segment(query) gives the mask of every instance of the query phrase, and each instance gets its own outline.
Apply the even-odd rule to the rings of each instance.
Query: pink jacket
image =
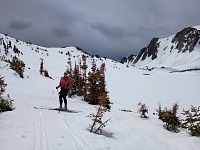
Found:
[[[58,89],[60,87],[66,89],[70,88],[68,87],[74,84],[73,83],[76,81],[72,78],[67,76],[68,77],[61,77],[60,82],[58,86]]]

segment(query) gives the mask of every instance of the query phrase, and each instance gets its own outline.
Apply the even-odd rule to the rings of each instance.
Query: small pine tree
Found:
[[[87,88],[88,90],[87,85],[87,74],[86,74],[88,66],[87,67],[86,60],[86,56],[84,55],[82,55],[82,59],[83,63],[82,66],[80,61],[80,67],[83,71],[83,74],[81,79],[82,79],[81,85],[83,90],[84,101],[85,99],[86,101],[87,93]]]
[[[106,104],[109,98],[108,98],[106,93],[103,94],[103,95],[99,97],[99,101],[100,105],[97,109],[97,113],[95,114],[93,114],[93,113],[88,116],[92,119],[93,122],[91,126],[90,131],[91,132],[98,134],[102,134],[102,130],[107,124],[107,123],[110,119],[107,120],[103,122],[103,117],[105,113],[109,111],[109,109],[105,107],[108,105]]]
[[[12,100],[11,100],[8,98],[6,98],[6,99],[0,96],[0,112],[11,111],[12,111],[13,107],[12,108],[13,103],[12,105]]]
[[[25,67],[25,63],[17,58],[18,57],[13,57],[12,61],[8,61],[10,64],[10,68],[15,71],[17,72],[15,73],[18,73],[21,78],[24,78],[24,75],[23,75]]]
[[[97,71],[96,64],[93,58],[92,66],[91,69],[92,71],[88,73],[88,79],[87,88],[87,92],[86,101],[89,101],[90,104],[97,105],[98,103],[98,91],[97,86],[98,80]]]
[[[12,102],[9,98],[9,97],[5,99],[5,98],[2,97],[2,96],[5,91],[5,86],[6,88],[7,84],[5,84],[4,78],[0,76],[0,112],[9,111],[11,111],[13,109],[12,106]]]
[[[72,65],[71,58],[71,54],[69,52],[69,57],[67,62],[69,66],[69,73],[71,76],[72,72]]]
[[[100,67],[100,71],[99,69],[97,73],[98,77],[98,93],[101,93],[99,94],[106,92],[107,92],[106,89],[105,73],[105,63],[103,63]]]
[[[50,77],[48,71],[46,70],[44,70],[44,76],[46,77]]]
[[[85,95],[84,92],[84,84],[87,84],[85,83],[84,82],[83,76],[84,77],[81,73],[81,60],[80,60],[78,65],[75,64],[75,68],[73,72],[74,72],[74,78],[76,81],[76,94],[79,96],[84,96]]]
[[[110,103],[109,98],[107,93],[109,92],[103,92],[101,96],[98,97],[99,104],[107,108],[108,109],[110,109],[110,104],[109,106]]]
[[[4,81],[4,77],[1,77],[1,74],[0,77],[0,97],[3,93],[4,91],[5,93],[5,89],[6,85]]]
[[[39,60],[41,60],[40,67],[40,73],[42,76],[44,69],[44,63],[42,58]]]
[[[164,110],[161,110],[161,105],[159,105],[159,109],[157,110],[159,118],[160,119],[165,123],[163,126],[165,128],[170,131],[178,133],[176,132],[179,132],[178,128],[181,124],[179,117],[175,116],[177,115],[177,111],[179,106],[178,103],[175,103],[172,108],[173,109],[169,109],[165,108]]]
[[[13,51],[14,53],[19,54],[20,54],[20,52],[16,46],[14,44]]]
[[[186,117],[183,121],[182,123],[182,127],[185,128],[189,130],[191,135],[194,136],[200,136],[200,106],[198,107],[191,106],[191,109],[187,110],[183,110],[183,113],[182,114]]]
[[[80,77],[79,79],[79,69],[78,64],[77,66],[75,61],[75,66],[73,72],[73,77],[75,80],[75,85],[74,83],[73,88],[74,90],[73,95],[77,94],[78,96],[78,91],[79,91],[78,87],[80,87],[78,85]]]
[[[149,117],[145,114],[148,113],[148,109],[144,103],[143,105],[140,101],[138,104],[138,112],[142,115],[139,117],[143,118],[147,118]]]
[[[42,58],[39,59],[41,60],[40,67],[40,71],[39,69],[40,74],[51,79],[53,79],[52,76],[51,78],[48,72],[44,67],[44,62]]]
[[[98,96],[96,84],[97,84],[97,78],[96,74],[89,72],[88,75],[87,92],[86,101],[87,101],[91,104],[95,105],[98,104],[98,98],[97,100]]]
[[[8,50],[10,48],[12,48],[11,41],[9,41],[7,45]]]
[[[8,55],[9,52],[7,47],[5,43],[4,42],[3,40],[4,52],[5,50],[5,55]]]

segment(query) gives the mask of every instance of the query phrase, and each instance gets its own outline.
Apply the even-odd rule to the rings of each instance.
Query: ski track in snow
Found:
[[[34,129],[36,129],[35,132],[34,149],[35,150],[48,150],[48,145],[46,133],[46,126],[44,120],[43,122],[44,118],[43,115],[41,111],[35,111],[35,120],[34,120],[36,128]],[[39,140],[39,144],[38,142]]]
[[[48,148],[48,144],[46,134],[46,125],[45,125],[43,113],[41,111],[33,110],[34,112],[34,124],[35,130],[33,150],[47,150]],[[34,104],[33,101],[31,101],[31,105],[33,108]]]
[[[59,111],[55,111],[56,117],[56,118],[60,123],[62,127],[61,132],[67,137],[66,141],[67,145],[66,144],[66,149],[68,148],[76,150],[93,150],[93,149],[89,144],[89,143],[83,135],[83,134],[71,119],[70,117],[70,113],[60,113],[62,112],[56,113]],[[48,142],[48,138],[47,133],[48,124],[45,119],[45,109],[34,109],[35,105],[36,106],[42,105],[37,102],[37,101],[39,100],[31,100],[31,106],[34,110],[34,120],[35,134],[33,146],[33,150],[46,150],[51,149],[51,143]],[[48,101],[52,103],[53,103],[54,106],[56,106],[55,102],[52,100]]]
[[[83,134],[81,132],[71,120],[69,115],[68,117],[64,118],[63,119],[66,129],[70,132],[71,138],[72,136],[75,142],[77,147],[76,146],[76,150],[92,150],[92,149],[89,145],[87,141],[84,140],[84,136],[82,136]]]
[[[59,116],[61,117],[61,121],[62,119],[65,127],[65,128],[72,138],[75,145],[75,150],[92,150],[94,149],[90,147],[88,143],[90,142],[86,141],[84,136],[83,135],[83,134],[73,122],[69,114],[69,113],[64,113],[60,112]],[[55,105],[54,101],[51,100],[54,105]],[[65,114],[65,116],[63,115]]]

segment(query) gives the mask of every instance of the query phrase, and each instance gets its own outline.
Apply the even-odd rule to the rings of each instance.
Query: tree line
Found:
[[[67,62],[69,67],[67,70],[67,71],[70,75],[72,77],[75,79],[75,83],[72,89],[71,89],[69,93],[70,98],[72,95],[83,96],[83,99],[89,103],[89,104],[96,105],[100,104],[100,98],[104,103],[104,107],[108,107],[106,108],[110,109],[110,103],[108,95],[108,92],[106,88],[105,73],[105,63],[102,63],[100,67],[98,68],[96,64],[95,59],[93,58],[91,66],[91,68],[88,68],[87,61],[87,57],[84,55],[82,55],[82,59],[77,63],[75,61],[74,69],[72,66],[71,57],[69,57]]]

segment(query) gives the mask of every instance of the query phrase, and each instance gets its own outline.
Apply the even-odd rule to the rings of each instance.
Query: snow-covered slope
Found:
[[[41,60],[42,58],[44,63],[44,68],[48,70],[50,76],[54,77],[58,76],[58,74],[62,73],[68,69],[69,69],[69,64],[67,63],[69,59],[73,59],[72,63],[72,67],[74,67],[75,63],[78,64],[82,59],[82,55],[84,55],[87,57],[88,67],[90,68],[91,63],[94,57],[95,62],[96,60],[97,66],[101,65],[104,61],[107,62],[111,62],[112,65],[115,66],[116,62],[112,60],[105,58],[98,58],[94,56],[90,56],[88,53],[81,49],[76,47],[53,48],[47,48],[28,43],[23,42],[11,37],[0,34],[0,57],[6,57],[3,59],[13,60],[11,59],[15,56],[24,62],[26,67],[25,68],[25,76],[31,76],[32,72],[34,72],[34,74],[37,74],[40,68]],[[8,53],[6,54],[4,46],[4,42],[7,48],[10,42],[11,43],[11,47],[7,49]],[[19,53],[14,53],[13,49],[14,45],[19,51]],[[52,66],[57,66],[53,69]]]
[[[176,69],[182,70],[187,69],[195,69],[200,68],[200,26],[197,26],[193,27],[189,27],[182,30],[175,35],[172,36],[167,38],[153,38],[149,45],[145,48],[142,49],[138,55],[130,58],[127,57],[123,58],[122,64],[123,63],[124,63],[140,67],[146,67],[144,66],[153,67],[170,67]]]
[[[65,54],[70,52],[71,58],[73,64],[78,63],[83,54],[87,56],[87,63],[89,68],[91,67],[92,57],[75,47],[57,48],[46,48],[26,43],[4,35],[0,35],[0,38],[6,45],[11,41],[12,48],[9,48],[9,52],[5,55],[3,42],[0,45],[1,55],[0,66],[0,75],[3,76],[7,85],[5,95],[9,94],[11,99],[14,99],[14,110],[10,112],[0,113],[0,144],[2,150],[20,149],[21,150],[71,150],[120,150],[124,149],[129,150],[167,150],[171,149],[192,150],[198,150],[200,146],[200,139],[196,137],[192,137],[186,130],[180,129],[180,133],[173,133],[168,131],[163,128],[163,122],[159,120],[157,116],[153,114],[158,107],[159,101],[163,107],[172,107],[173,104],[178,101],[179,107],[178,114],[181,118],[181,112],[183,108],[189,109],[191,105],[199,106],[200,73],[196,72],[170,73],[172,70],[168,68],[155,69],[151,71],[128,67],[109,59],[93,57],[99,66],[103,61],[106,65],[106,81],[110,99],[112,103],[110,112],[105,113],[103,120],[111,119],[103,130],[103,135],[98,135],[90,133],[88,129],[92,122],[87,116],[92,113],[96,112],[95,106],[89,105],[83,101],[81,97],[68,98],[68,107],[73,112],[59,112],[47,109],[58,107],[58,94],[55,88],[64,72],[69,66],[67,62],[70,56]],[[16,75],[14,71],[10,69],[8,64],[2,58],[10,59],[15,55],[26,64],[23,79]],[[137,103],[141,102],[146,104],[149,110],[149,119],[145,120],[140,118],[137,112],[138,108]],[[53,79],[47,78],[40,75],[39,71],[41,62],[40,59],[44,59],[44,68],[48,70],[49,74]],[[20,52],[19,55],[13,52],[14,44]],[[132,112],[121,111],[122,109],[131,110]]]

